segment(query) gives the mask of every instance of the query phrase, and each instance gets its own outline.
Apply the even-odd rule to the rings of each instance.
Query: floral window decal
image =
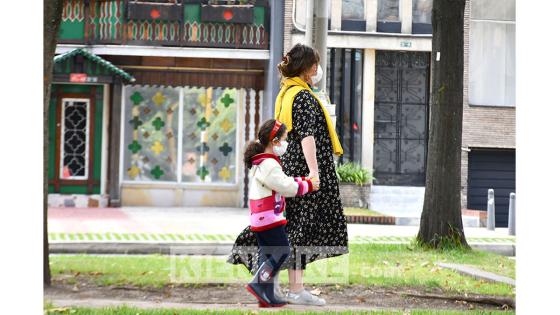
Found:
[[[125,165],[123,172],[123,181],[140,182],[218,183],[236,183],[237,166],[238,116],[240,101],[245,99],[244,90],[220,87],[171,87],[134,85],[125,87],[124,141],[123,150]]]

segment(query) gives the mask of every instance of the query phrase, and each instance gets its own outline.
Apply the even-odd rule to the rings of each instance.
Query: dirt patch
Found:
[[[202,284],[168,285],[162,288],[129,286],[102,286],[95,284],[91,276],[81,275],[70,277],[63,275],[57,275],[53,280],[52,286],[45,289],[45,299],[83,300],[88,299],[108,299],[128,301],[132,300],[159,303],[225,304],[256,304],[254,297],[249,294],[241,284]],[[438,298],[424,297],[417,297],[424,294],[431,295],[437,294],[442,295],[446,293],[438,289],[430,290],[409,287],[405,288],[385,288],[373,286],[353,285],[349,286],[326,285],[318,287],[321,297],[325,299],[329,305],[334,305],[363,308],[368,307],[374,308],[403,309],[458,310],[503,310],[507,308],[484,303],[476,303],[457,300],[443,300]],[[481,295],[469,295],[469,297],[485,297]],[[406,296],[407,292],[417,296]],[[310,286],[310,290],[316,287]]]

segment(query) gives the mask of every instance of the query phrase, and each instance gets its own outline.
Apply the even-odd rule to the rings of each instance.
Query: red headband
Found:
[[[275,124],[271,132],[269,137],[269,141],[272,141],[274,138],[277,132],[280,128],[282,125],[281,121],[275,120]]]

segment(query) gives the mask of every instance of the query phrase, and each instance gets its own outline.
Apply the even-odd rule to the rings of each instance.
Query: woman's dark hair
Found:
[[[251,168],[252,164],[252,158],[256,155],[264,152],[266,147],[270,141],[270,135],[274,127],[276,119],[271,119],[264,122],[259,129],[257,137],[259,142],[255,141],[251,141],[247,146],[245,150],[244,157],[244,163],[247,168]],[[287,128],[283,123],[276,133],[274,138],[280,139],[282,135],[286,132]]]
[[[315,64],[320,63],[320,57],[318,51],[309,46],[297,43],[282,59],[282,62],[277,65],[278,70],[279,70],[283,77],[294,77],[299,76],[303,72],[311,68]]]

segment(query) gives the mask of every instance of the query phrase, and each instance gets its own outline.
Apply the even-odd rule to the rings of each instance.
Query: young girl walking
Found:
[[[317,178],[291,177],[285,175],[278,157],[285,153],[288,146],[287,139],[287,127],[279,121],[272,119],[263,123],[258,133],[258,139],[247,146],[244,156],[245,166],[250,169],[249,174],[249,201],[251,230],[255,232],[258,244],[259,267],[250,283],[246,285],[246,289],[259,300],[259,307],[275,307],[284,306],[286,302],[274,288],[274,281],[278,281],[277,275],[283,262],[290,256],[290,245],[285,228],[287,222],[283,215],[285,204],[285,197],[301,196],[319,189],[319,182]]]

